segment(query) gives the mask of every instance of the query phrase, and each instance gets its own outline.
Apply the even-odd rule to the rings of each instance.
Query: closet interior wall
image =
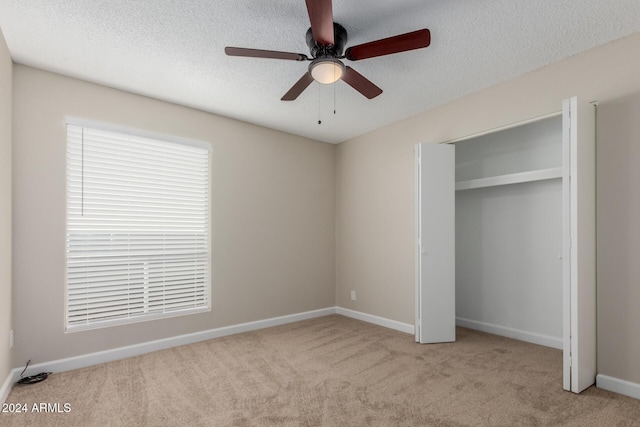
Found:
[[[534,122],[461,141],[455,143],[456,151],[456,324],[469,327],[561,349],[563,333],[562,240],[562,116],[554,116]]]

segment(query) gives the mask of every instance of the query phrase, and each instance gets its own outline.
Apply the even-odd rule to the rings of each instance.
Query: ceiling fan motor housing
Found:
[[[329,57],[341,57],[347,41],[347,30],[341,25],[335,22],[333,23],[334,31],[334,45],[322,45],[317,43],[312,34],[312,30],[310,27],[306,34],[306,42],[310,50],[311,56],[314,58],[330,56]]]

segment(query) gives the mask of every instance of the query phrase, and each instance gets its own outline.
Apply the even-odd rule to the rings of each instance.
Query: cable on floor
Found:
[[[48,378],[51,372],[42,372],[31,376],[23,377],[23,375],[32,360],[28,360],[26,365],[20,375],[21,378],[18,380],[16,384],[27,385],[34,384],[43,381]]]

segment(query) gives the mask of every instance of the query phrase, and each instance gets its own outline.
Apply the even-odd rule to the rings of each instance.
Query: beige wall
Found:
[[[640,92],[618,100],[600,103],[598,111],[597,170],[598,180],[597,195],[598,240],[597,258],[598,300],[598,373],[640,384],[640,262],[640,151]]]
[[[340,306],[410,324],[414,324],[414,255],[413,251],[414,207],[414,143],[441,142],[558,111],[564,98],[577,95],[584,99],[605,101],[640,88],[640,57],[634,53],[640,51],[640,32],[631,36],[592,50],[476,93],[339,145],[336,158],[337,188],[336,213],[337,249],[336,303]],[[357,302],[349,301],[350,290],[357,290]],[[638,340],[637,335],[628,338]]]
[[[12,176],[12,62],[3,36],[0,29],[0,388],[10,372],[10,367],[9,332],[12,326],[12,296],[11,253],[12,237],[11,223],[12,213],[12,191],[11,186]]]
[[[335,189],[335,146],[267,129],[15,64],[13,72],[14,86],[14,276],[15,350],[12,366],[22,366],[28,358],[37,363],[234,324],[335,306],[335,254],[334,211]],[[68,334],[64,334],[65,220],[65,115],[208,142],[213,146],[212,311],[208,313]]]

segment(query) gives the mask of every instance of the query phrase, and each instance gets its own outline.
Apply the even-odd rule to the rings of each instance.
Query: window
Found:
[[[209,152],[206,148],[67,124],[66,322],[66,331],[73,331],[206,311],[210,310],[209,233]]]

